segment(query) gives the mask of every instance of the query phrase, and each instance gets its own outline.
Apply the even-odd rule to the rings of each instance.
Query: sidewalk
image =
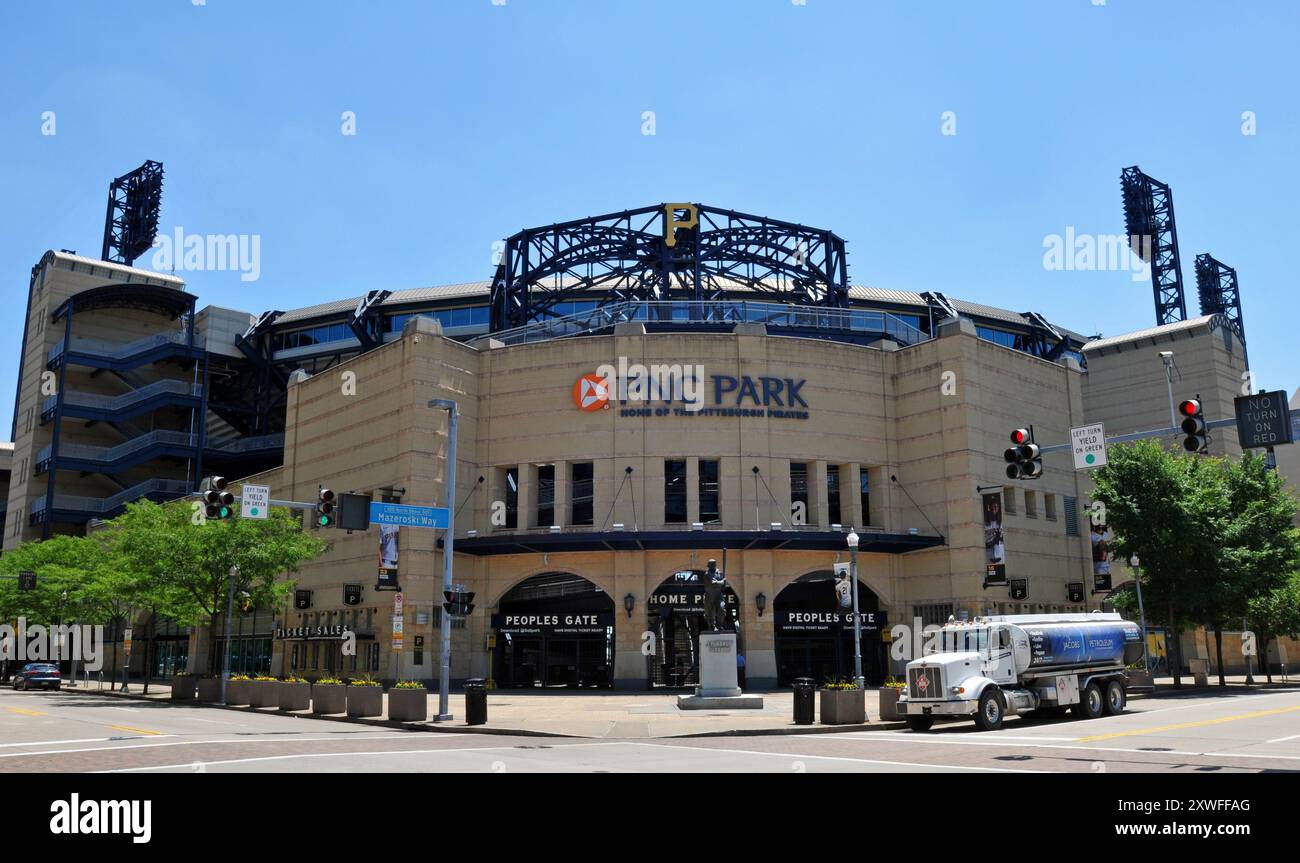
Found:
[[[764,709],[682,711],[675,706],[678,693],[589,691],[492,690],[488,694],[488,723],[469,727],[465,722],[465,699],[463,693],[452,693],[449,708],[454,718],[447,722],[401,723],[379,718],[352,719],[339,714],[319,716],[303,711],[285,715],[431,732],[630,739],[734,735],[808,734],[905,728],[903,722],[883,722],[879,720],[878,691],[866,690],[867,725],[796,725],[793,721],[793,693],[789,690],[763,692]],[[1220,688],[1213,676],[1208,687],[1195,687],[1185,676],[1183,688],[1173,689],[1172,678],[1157,678],[1156,698],[1201,694],[1237,695],[1271,689],[1300,686],[1295,677],[1285,686],[1276,674],[1271,688],[1259,677],[1255,686],[1245,687],[1244,676],[1228,676],[1229,686]],[[164,683],[151,683],[148,696],[142,694],[143,685],[135,682],[128,693],[90,688],[88,693],[161,702],[170,701],[170,687]],[[252,711],[253,708],[186,702],[176,706]],[[437,714],[438,693],[429,692],[429,714]],[[84,685],[63,692],[86,692]],[[265,707],[256,713],[280,713]],[[387,696],[385,692],[383,715],[387,716]]]

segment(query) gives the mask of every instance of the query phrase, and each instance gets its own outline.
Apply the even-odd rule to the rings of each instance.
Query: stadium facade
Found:
[[[848,285],[842,243],[832,234],[693,205],[664,205],[549,227],[512,236],[493,281],[378,292],[299,309],[254,314],[198,303],[177,277],[52,250],[32,270],[15,410],[3,547],[85,528],[139,498],[184,497],[211,473],[271,486],[274,498],[312,502],[321,486],[406,504],[443,505],[448,416],[429,401],[454,399],[459,409],[455,579],[476,594],[474,614],[453,622],[453,679],[492,678],[498,686],[689,686],[696,671],[693,642],[703,616],[698,578],[711,558],[724,565],[750,687],[852,674],[852,625],[835,591],[835,567],[850,560],[846,537],[856,531],[866,676],[876,682],[899,667],[890,654],[889,625],[992,612],[1076,611],[1102,607],[1087,505],[1090,481],[1066,456],[1048,457],[1040,479],[1008,481],[1002,456],[1011,429],[1032,424],[1039,443],[1064,443],[1070,428],[1103,418],[1111,434],[1162,426],[1167,383],[1158,350],[1175,350],[1185,379],[1211,407],[1230,403],[1245,363],[1233,330],[1218,315],[1092,341],[1032,312],[1013,312],[945,296]],[[230,648],[238,669],[307,675],[372,673],[384,678],[436,679],[442,586],[441,530],[325,531],[331,550],[298,572],[293,603],[238,615]],[[215,642],[208,633],[171,629],[147,659],[160,672],[211,667]],[[393,586],[404,597],[400,647],[394,650]],[[359,652],[343,656],[337,632],[355,633]],[[990,511],[1001,526],[990,543]]]

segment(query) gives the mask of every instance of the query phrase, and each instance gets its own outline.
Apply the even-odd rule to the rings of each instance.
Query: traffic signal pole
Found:
[[[444,596],[453,589],[453,550],[456,482],[455,477],[457,453],[457,406],[455,400],[435,399],[428,403],[428,407],[448,410],[448,447],[446,459],[445,482],[448,513],[448,525],[444,535],[443,560],[443,584]],[[448,605],[444,605],[440,622],[441,636],[439,698],[438,721],[448,721],[453,718],[449,708],[451,639],[452,619],[448,611]]]
[[[1107,437],[1106,441],[1107,445],[1129,442],[1142,439],[1180,435],[1184,435],[1183,428],[1176,426]],[[1235,418],[1207,421],[1205,425],[1207,430],[1234,427],[1238,424]],[[1043,454],[1072,451],[1073,443],[1065,443],[1056,445],[1040,446],[1039,451]]]

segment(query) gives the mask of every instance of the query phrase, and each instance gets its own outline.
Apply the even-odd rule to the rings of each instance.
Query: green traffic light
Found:
[[[321,514],[318,519],[319,526],[326,527],[331,524],[331,519],[329,515]]]

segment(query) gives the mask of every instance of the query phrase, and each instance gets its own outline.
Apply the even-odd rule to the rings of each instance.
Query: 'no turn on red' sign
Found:
[[[1071,443],[1075,470],[1084,470],[1102,467],[1108,463],[1106,448],[1104,425],[1100,423],[1071,429]]]

